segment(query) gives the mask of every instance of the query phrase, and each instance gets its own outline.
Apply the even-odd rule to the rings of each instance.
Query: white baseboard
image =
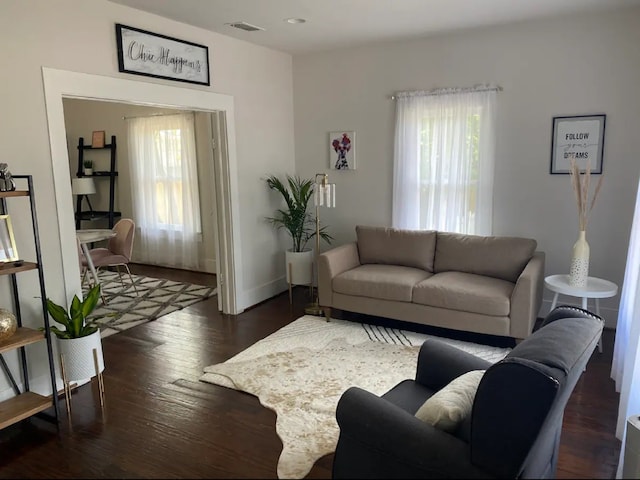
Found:
[[[205,259],[203,263],[203,267],[205,272],[215,274],[217,273],[217,269],[216,260],[214,259]]]
[[[275,296],[283,292],[288,290],[288,284],[285,276],[280,277],[280,278],[243,292],[240,296],[240,303],[239,307],[243,310]]]

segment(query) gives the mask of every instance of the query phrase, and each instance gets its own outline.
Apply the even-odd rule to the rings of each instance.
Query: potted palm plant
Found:
[[[298,176],[287,175],[285,183],[276,176],[272,175],[265,179],[269,188],[280,193],[286,204],[285,208],[278,209],[274,217],[267,217],[268,221],[278,229],[284,229],[291,238],[292,246],[285,252],[285,263],[287,280],[288,284],[309,284],[313,282],[313,250],[307,247],[308,242],[316,235],[316,226],[315,219],[308,210],[309,204],[314,192],[314,181],[309,179],[303,179]],[[322,226],[319,230],[320,238],[329,244],[334,239],[326,232],[326,226]]]
[[[88,320],[89,316],[95,308],[100,297],[100,285],[94,285],[82,301],[75,295],[68,310],[47,298],[47,309],[52,318],[59,324],[64,327],[64,330],[54,325],[50,326],[50,330],[57,338],[58,350],[61,357],[61,365],[65,382],[84,380],[101,374],[104,369],[104,361],[99,327]]]

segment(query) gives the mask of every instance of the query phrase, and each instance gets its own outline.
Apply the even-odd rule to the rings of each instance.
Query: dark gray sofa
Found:
[[[518,345],[502,361],[492,364],[436,340],[428,340],[421,346],[415,379],[403,381],[381,397],[355,387],[348,389],[338,403],[336,415],[340,430],[333,466],[333,478],[553,478],[555,474],[564,408],[602,333],[603,323],[601,318],[579,308],[562,306],[551,311],[541,327]],[[414,414],[425,401],[455,378],[468,371],[487,369],[478,387],[471,413],[452,433],[446,433],[416,418]]]

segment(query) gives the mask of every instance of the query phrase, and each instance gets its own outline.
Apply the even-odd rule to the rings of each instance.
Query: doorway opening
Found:
[[[113,228],[114,223],[123,218],[131,218],[136,226],[131,262],[216,274],[214,223],[216,219],[215,195],[210,180],[213,176],[213,151],[211,147],[211,122],[210,113],[168,109],[121,103],[63,98],[64,112],[72,186],[79,180],[90,185],[89,195],[80,195],[74,190],[76,229]],[[169,125],[182,115],[186,117],[177,124],[187,123],[176,139],[165,139],[158,135],[164,133],[165,121]],[[93,131],[107,131],[108,144],[104,147],[96,148],[86,145]],[[130,122],[158,122],[139,132]],[[88,175],[83,163],[91,162],[92,170]],[[220,144],[220,140],[214,138],[215,143]]]
[[[211,119],[210,134],[219,136],[220,144],[213,152],[213,168],[208,180],[213,187],[215,207],[214,236],[219,306],[224,313],[239,314],[237,281],[241,267],[239,243],[234,241],[238,227],[237,215],[233,215],[238,204],[237,171],[235,152],[235,140],[233,98],[225,95],[183,88],[52,69],[44,67],[43,73],[58,218],[65,291],[67,295],[80,292],[80,281],[75,234],[75,218],[72,199],[70,157],[67,146],[63,99],[81,99],[169,109],[177,109],[208,113]]]

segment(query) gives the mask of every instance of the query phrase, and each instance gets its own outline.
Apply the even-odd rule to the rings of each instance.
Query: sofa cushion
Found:
[[[434,275],[416,285],[413,291],[413,302],[436,307],[495,316],[508,316],[510,312],[510,296],[516,284],[492,277],[460,272],[443,272]]]
[[[341,294],[407,302],[411,302],[413,289],[415,285],[433,274],[416,268],[400,266],[367,264],[355,268],[342,273],[333,278],[332,286],[334,291]]]
[[[515,283],[534,253],[538,243],[533,239],[517,237],[468,235],[445,232],[437,232],[436,250],[434,264],[434,272],[456,271],[483,275],[500,279]]]
[[[436,241],[436,232],[424,230],[407,230],[384,227],[356,226],[358,250],[361,264],[382,264],[395,265],[418,268],[429,272],[433,272]]]

